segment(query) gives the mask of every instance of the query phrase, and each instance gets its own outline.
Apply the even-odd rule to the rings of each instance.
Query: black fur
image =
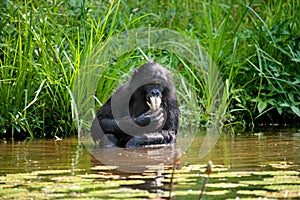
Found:
[[[177,98],[175,94],[175,89],[169,71],[158,64],[150,61],[149,63],[145,64],[135,71],[133,76],[129,83],[122,85],[97,112],[97,115],[92,124],[91,133],[95,143],[106,145],[108,141],[113,145],[121,147],[136,147],[157,144],[167,144],[176,142],[178,127],[179,110],[178,105]],[[162,100],[161,107],[153,113],[146,102],[151,96],[160,96]]]

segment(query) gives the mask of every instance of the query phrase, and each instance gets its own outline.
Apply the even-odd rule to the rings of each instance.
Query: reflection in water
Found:
[[[173,172],[179,166],[181,157],[181,153],[180,148],[178,148],[173,145],[163,145],[159,147],[151,147],[131,149],[127,149],[115,147],[109,148],[94,148],[91,153],[91,160],[92,166],[96,166],[96,169],[99,165],[102,166],[114,166],[117,168],[108,172],[104,174],[109,175],[119,175],[121,179],[131,180],[134,175],[143,175],[138,178],[143,180],[144,182],[140,184],[136,185],[132,185],[131,188],[135,189],[139,189],[146,190],[150,192],[158,194],[162,194],[164,190],[170,190],[173,186],[173,180],[168,184],[164,184],[161,182],[165,181],[165,176],[164,171],[166,170],[173,169]],[[174,173],[171,173],[173,179]]]
[[[115,147],[109,148],[96,148],[92,150],[92,160],[93,164],[98,164],[110,166],[117,166],[118,171],[132,173],[141,173],[145,171],[145,170],[162,169],[166,166],[172,166],[175,161],[179,160],[181,156],[181,152],[179,148],[177,148],[173,145],[166,145],[168,146],[153,147],[130,149],[119,148]]]

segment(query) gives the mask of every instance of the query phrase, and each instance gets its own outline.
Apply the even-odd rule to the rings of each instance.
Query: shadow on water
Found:
[[[58,141],[46,139],[11,143],[3,140],[0,145],[0,197],[11,198],[21,195],[25,197],[38,199],[49,198],[70,198],[77,197],[114,199],[131,198],[169,198],[171,188],[176,199],[197,199],[204,180],[207,160],[212,160],[214,164],[214,170],[209,180],[204,195],[204,199],[245,198],[256,197],[296,199],[300,197],[300,179],[299,175],[300,157],[300,130],[277,130],[252,133],[233,136],[226,134],[222,134],[218,141],[205,158],[199,159],[199,152],[205,137],[197,133],[191,145],[186,149],[171,146],[131,149],[122,149],[116,148],[104,149],[96,148],[89,152],[74,139],[66,139]],[[176,165],[181,161],[181,169]],[[176,170],[172,170],[175,162]]]

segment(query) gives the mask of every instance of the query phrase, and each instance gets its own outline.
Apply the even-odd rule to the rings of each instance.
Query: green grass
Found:
[[[151,49],[143,49],[149,57],[169,67],[176,73],[181,75],[184,81],[179,80],[178,93],[182,102],[181,107],[194,105],[196,113],[183,113],[183,123],[192,119],[203,125],[211,122],[211,117],[217,113],[225,123],[237,127],[252,128],[262,124],[266,125],[278,123],[299,126],[300,54],[299,23],[300,2],[291,0],[261,1],[250,0],[245,2],[220,0],[216,1],[144,1],[136,3],[135,1],[88,1],[82,0],[66,2],[62,1],[14,1],[5,0],[0,6],[0,134],[4,137],[47,137],[76,135],[75,124],[72,119],[72,94],[75,78],[85,60],[98,45],[117,34],[131,29],[153,27],[168,28],[179,32],[198,41],[211,57],[221,73],[210,71],[215,68],[208,67],[208,77],[192,63],[171,52]],[[124,54],[108,67],[103,69],[96,92],[97,107],[106,100],[118,84],[119,80],[132,69],[144,62],[143,57],[138,50]],[[223,98],[220,111],[212,110],[215,98]],[[220,93],[218,84],[224,84],[224,90]],[[196,98],[198,102],[188,101]]]

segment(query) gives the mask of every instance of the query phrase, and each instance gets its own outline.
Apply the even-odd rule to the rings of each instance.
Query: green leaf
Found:
[[[282,107],[277,107],[277,110],[280,115],[282,114]]]
[[[294,97],[292,93],[288,93],[289,100],[293,103],[295,102],[294,99]]]
[[[267,102],[261,101],[259,101],[258,105],[258,109],[259,113],[263,113],[262,112],[267,106]]]
[[[300,112],[299,108],[298,108],[295,106],[291,106],[292,111],[300,117]]]
[[[281,103],[280,106],[283,107],[290,107],[290,104],[289,104],[285,102],[283,103]]]
[[[19,125],[17,125],[13,124],[13,126],[17,131],[18,132],[20,133],[21,131],[21,129]]]

